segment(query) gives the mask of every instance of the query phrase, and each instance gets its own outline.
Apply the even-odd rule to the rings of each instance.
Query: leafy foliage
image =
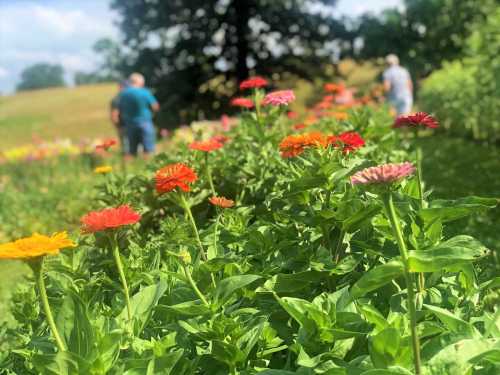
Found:
[[[17,86],[17,91],[22,91],[40,89],[52,87],[56,87],[65,86],[64,77],[64,71],[61,65],[53,65],[45,63],[39,63],[25,68],[21,73],[21,81]]]

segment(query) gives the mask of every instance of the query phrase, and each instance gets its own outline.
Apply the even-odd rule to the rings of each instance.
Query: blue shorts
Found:
[[[403,98],[389,99],[390,104],[393,106],[397,113],[397,115],[402,115],[407,114],[411,112],[413,103],[413,99],[410,97],[406,98]]]
[[[153,124],[150,120],[146,122],[136,123],[130,123],[126,124],[126,130],[128,145],[127,149],[128,153],[133,155],[137,155],[138,147],[141,144],[145,153],[153,153],[155,150],[156,132]]]

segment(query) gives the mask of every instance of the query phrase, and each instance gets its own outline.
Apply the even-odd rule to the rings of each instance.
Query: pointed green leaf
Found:
[[[355,283],[351,289],[351,295],[355,298],[361,297],[367,293],[383,286],[402,275],[404,271],[404,267],[402,262],[398,260],[394,260],[376,267],[367,272]]]

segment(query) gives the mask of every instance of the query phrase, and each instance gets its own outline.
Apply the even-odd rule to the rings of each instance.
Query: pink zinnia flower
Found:
[[[287,105],[296,99],[293,91],[291,90],[281,90],[279,91],[272,92],[268,94],[267,94],[263,100],[263,105],[275,105],[273,106]]]
[[[393,164],[394,163],[367,168],[356,173],[351,178],[351,182],[353,185],[360,184],[376,184],[391,183],[397,181],[414,173],[416,168],[409,162],[403,162],[405,163]]]
[[[420,112],[410,115],[402,115],[397,117],[392,127],[394,128],[407,127],[416,127],[421,126],[429,128],[435,128],[439,127],[438,121],[432,116],[424,112]]]
[[[257,76],[246,79],[242,82],[241,83],[239,87],[242,90],[248,89],[259,88],[264,87],[268,85],[268,81],[262,77],[258,76]]]
[[[231,100],[231,105],[234,106],[250,109],[251,108],[253,108],[254,104],[252,100],[250,99],[238,97]]]

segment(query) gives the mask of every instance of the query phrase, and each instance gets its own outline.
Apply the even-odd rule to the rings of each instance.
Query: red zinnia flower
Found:
[[[298,113],[293,111],[289,111],[287,114],[288,119],[296,119],[298,117]]]
[[[275,91],[268,94],[264,97],[263,101],[263,105],[275,105],[273,106],[287,105],[296,99],[293,91],[291,90],[281,90],[279,91]]]
[[[117,144],[117,141],[114,139],[110,139],[112,138],[104,140],[101,144],[96,145],[96,150],[107,150],[111,147]]]
[[[231,100],[231,105],[233,106],[245,108],[250,109],[254,107],[254,104],[252,100],[247,98],[238,97]]]
[[[332,83],[326,83],[324,86],[324,90],[328,92],[337,93],[343,92],[345,89],[345,85],[342,83],[338,84]]]
[[[191,143],[188,147],[193,150],[196,150],[205,152],[209,152],[214,151],[223,147],[223,144],[214,139],[208,139],[210,140],[202,141],[196,141]]]
[[[410,115],[402,115],[397,117],[392,127],[394,128],[407,127],[416,127],[421,126],[429,128],[435,128],[439,127],[438,121],[432,116],[424,112],[420,112]]]
[[[230,138],[222,134],[219,134],[212,136],[211,139],[212,140],[217,142],[223,144],[227,143],[230,139]]]
[[[332,147],[337,147],[341,146],[343,153],[346,153],[354,151],[359,148],[363,147],[365,145],[365,141],[362,138],[357,132],[352,131],[350,132],[344,132],[338,136],[332,135],[327,138],[328,144],[334,146]]]
[[[116,208],[108,208],[98,211],[94,211],[90,212],[81,218],[82,228],[82,233],[91,233],[98,232],[110,229],[115,229],[127,225],[135,224],[141,219],[141,215],[133,210],[129,205],[123,205]]]
[[[239,87],[241,90],[264,87],[268,85],[268,81],[262,77],[258,76],[257,76],[246,79],[242,82],[241,83]]]
[[[224,197],[218,197],[214,196],[209,199],[210,203],[216,206],[223,208],[229,208],[233,206],[234,206],[234,201],[226,198]]]
[[[306,148],[311,147],[323,147],[327,144],[326,137],[322,133],[318,132],[314,132],[297,135],[291,135],[284,138],[281,142],[279,146],[281,153],[282,158],[289,158],[294,157],[301,154]]]
[[[293,129],[296,130],[301,130],[307,127],[307,125],[303,123],[300,123],[293,125]]]
[[[170,164],[162,168],[157,171],[155,176],[156,188],[157,192],[161,194],[169,192],[173,190],[177,187],[186,192],[190,191],[190,188],[188,184],[195,182],[198,178],[195,172],[189,167],[182,163],[173,163],[175,164]]]

